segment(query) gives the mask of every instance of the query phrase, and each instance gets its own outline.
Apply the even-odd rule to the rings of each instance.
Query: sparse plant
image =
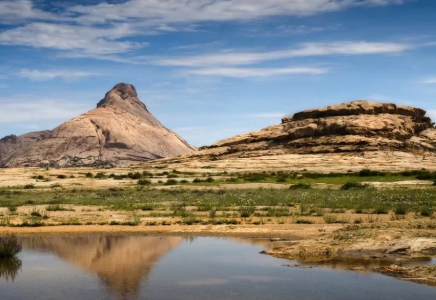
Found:
[[[292,185],[288,188],[292,190],[305,189],[310,189],[311,187],[311,185],[309,184],[303,183],[300,183]]]
[[[306,219],[297,219],[296,222],[296,224],[314,224],[314,221]]]
[[[13,257],[20,252],[21,252],[22,248],[21,242],[20,242],[16,236],[12,234],[9,234],[2,237],[0,237],[0,258],[9,258]]]
[[[338,220],[338,219],[337,215],[331,214],[325,214],[323,217],[324,222],[328,224],[336,223]]]
[[[137,183],[137,184],[141,186],[150,185],[151,183],[151,181],[146,179],[139,179]]]
[[[373,186],[369,184],[357,182],[348,182],[344,184],[341,187],[342,190],[354,190],[369,189],[373,188]]]

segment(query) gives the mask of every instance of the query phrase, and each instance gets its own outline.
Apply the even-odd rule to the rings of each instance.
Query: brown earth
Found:
[[[122,83],[117,85],[105,95],[105,98],[98,103],[97,108],[79,116],[57,127],[51,131],[38,132],[17,136],[11,135],[0,140],[0,167],[30,166],[58,166],[62,167],[79,166],[112,165],[128,165],[133,163],[166,157],[171,157],[188,153],[196,150],[175,133],[165,127],[148,111],[146,107],[138,98],[135,88],[131,85]]]

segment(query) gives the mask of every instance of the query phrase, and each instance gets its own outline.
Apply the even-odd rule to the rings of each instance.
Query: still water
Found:
[[[308,269],[292,268],[284,266],[295,262],[271,257],[258,253],[271,246],[267,241],[231,238],[212,238],[200,237],[196,238],[141,236],[71,236],[67,237],[36,237],[23,239],[23,250],[18,256],[19,261],[0,262],[0,300],[27,299],[67,299],[215,299],[328,299],[343,300],[356,299],[387,300],[410,299],[419,300],[436,299],[436,288],[398,280],[378,274],[344,271],[325,266]]]

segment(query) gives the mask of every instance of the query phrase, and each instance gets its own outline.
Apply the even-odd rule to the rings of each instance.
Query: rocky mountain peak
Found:
[[[85,113],[62,124],[50,131],[26,134],[19,136],[9,136],[0,140],[0,167],[10,167],[26,165],[33,166],[85,166],[118,165],[122,166],[137,162],[186,154],[197,149],[190,145],[178,135],[165,127],[148,111],[146,107],[139,99],[135,87],[130,84],[121,83],[114,86],[98,104],[97,108]]]
[[[124,83],[117,83],[111,90],[105,94],[105,96],[102,100],[97,103],[97,108],[105,108],[109,107],[114,109],[123,111],[133,115],[139,118],[147,123],[152,126],[161,127],[161,125],[150,113],[144,103],[139,100],[135,87],[133,85]]]

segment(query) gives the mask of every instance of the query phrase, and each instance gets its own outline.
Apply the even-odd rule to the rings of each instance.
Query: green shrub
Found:
[[[408,210],[406,206],[403,204],[401,204],[397,206],[395,210],[395,214],[398,215],[406,215]]]
[[[33,184],[26,184],[25,186],[24,184],[24,189],[34,189],[35,187],[35,185]]]
[[[170,179],[166,181],[165,184],[166,185],[177,185],[178,183],[178,181],[174,179]]]
[[[89,172],[85,174],[86,178],[92,178],[95,176],[90,172]]]
[[[373,186],[369,184],[357,182],[348,182],[344,184],[341,187],[342,190],[350,190],[365,189],[369,189],[373,188]]]
[[[296,219],[296,224],[313,224],[314,222],[315,221],[304,219],[298,219],[297,221]]]
[[[323,217],[324,222],[328,224],[332,224],[337,222],[338,220],[338,219],[337,215],[331,214],[325,214]]]
[[[422,208],[421,206],[420,212],[421,216],[425,216],[429,217],[433,215],[434,212],[433,209],[427,206],[423,206]]]
[[[311,187],[311,185],[309,184],[303,183],[300,183],[292,185],[288,188],[293,190],[302,189],[310,189]]]
[[[241,219],[242,218],[247,218],[251,216],[255,211],[255,207],[251,206],[244,206],[239,209]]]
[[[385,173],[377,171],[375,171],[368,169],[363,169],[359,172],[359,176],[362,177],[380,176],[385,176]]]
[[[151,183],[151,181],[146,179],[139,179],[137,183],[137,184],[142,186],[146,185],[150,185]]]

